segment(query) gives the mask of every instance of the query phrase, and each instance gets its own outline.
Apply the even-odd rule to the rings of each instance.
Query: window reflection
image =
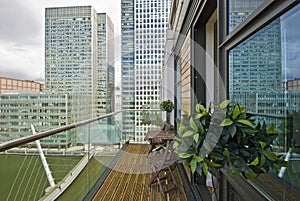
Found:
[[[229,88],[230,98],[235,102],[247,107],[248,111],[254,114],[258,122],[264,120],[268,124],[274,123],[277,129],[281,134],[274,147],[275,151],[286,153],[290,152],[291,156],[288,168],[282,173],[282,178],[290,183],[294,186],[300,189],[300,185],[297,181],[298,176],[296,170],[300,164],[300,99],[300,34],[299,30],[300,24],[300,4],[262,29],[229,52]]]
[[[228,34],[240,24],[247,19],[249,15],[259,7],[265,0],[229,0],[228,3]]]

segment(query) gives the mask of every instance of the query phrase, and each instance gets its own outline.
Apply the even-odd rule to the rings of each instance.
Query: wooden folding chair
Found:
[[[166,148],[158,151],[151,152],[148,157],[149,159],[152,170],[152,177],[150,181],[150,189],[152,185],[153,184],[157,182],[159,186],[161,192],[164,198],[166,199],[166,194],[170,193],[171,191],[176,190],[178,189],[178,185],[173,174],[173,169],[175,169],[178,159],[177,155],[174,151],[173,146],[174,141],[167,141]],[[162,185],[162,181],[165,180],[167,181],[168,185],[172,182],[168,181],[169,177],[170,176],[173,183],[173,187],[171,188],[167,187],[167,188]]]

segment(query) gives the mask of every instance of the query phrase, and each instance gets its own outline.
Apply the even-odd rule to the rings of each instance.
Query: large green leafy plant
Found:
[[[246,108],[241,107],[237,104],[230,106],[230,101],[226,100],[219,105],[210,105],[208,112],[202,104],[197,104],[195,108],[195,113],[189,115],[185,114],[180,123],[179,131],[175,139],[174,147],[179,157],[186,165],[190,166],[192,173],[196,172],[200,174],[209,172],[215,175],[222,167],[227,166],[232,175],[242,175],[250,179],[261,173],[278,170],[279,167],[285,165],[284,161],[272,151],[272,144],[278,134],[274,129],[274,125],[267,126],[265,123],[261,124],[259,123],[255,125],[253,120],[251,120],[251,115],[246,112]]]

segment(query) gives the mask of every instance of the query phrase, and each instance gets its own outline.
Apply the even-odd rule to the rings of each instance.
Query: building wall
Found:
[[[45,73],[46,87],[47,91],[53,93],[89,95],[92,98],[93,116],[99,116],[111,111],[113,97],[111,96],[114,86],[114,41],[113,43],[114,31],[113,24],[106,13],[101,13],[97,14],[93,7],[89,6],[77,6],[75,7],[62,7],[46,8],[45,29],[45,63],[46,67]]]
[[[89,106],[90,97],[84,96],[45,94],[4,94],[0,96],[0,143],[27,136],[33,134],[30,127],[31,123],[34,126],[37,133],[73,123],[91,118],[91,109]],[[72,129],[72,130],[43,139],[40,143],[44,146],[53,147],[67,147],[76,145],[76,129]]]
[[[134,48],[134,17],[135,13],[134,10],[135,6],[134,4],[134,0],[121,0],[121,82],[122,104],[122,110],[131,109],[135,109],[134,102],[135,98],[134,87],[135,82],[134,67],[134,61],[135,57]],[[129,138],[133,138],[135,125],[134,124],[134,112],[127,112],[122,114],[123,128],[123,133]]]
[[[191,84],[191,76],[190,78],[191,70],[191,59],[190,46],[191,41],[190,36],[190,31],[185,39],[185,40],[181,49],[180,55],[181,61],[181,107],[182,105],[181,111],[186,112],[190,112],[191,110]]]
[[[94,9],[90,6],[85,6],[81,7],[68,7],[46,8],[45,31],[45,70],[46,90],[61,93],[75,93],[92,95],[94,91],[94,83],[93,77],[96,66],[95,59],[97,51],[93,46],[96,38],[97,31],[95,26],[96,18]]]
[[[106,13],[98,13],[97,24],[98,22],[97,29],[98,29],[97,33],[98,39],[97,43],[98,53],[97,60],[98,64],[97,69],[97,80],[96,78],[97,87],[96,94],[97,98],[96,103],[97,101],[97,116],[101,116],[101,115],[109,113],[113,111],[113,100],[114,78],[115,73],[114,68],[114,28],[112,22],[109,17]]]
[[[37,93],[44,92],[45,86],[43,83],[27,80],[23,80],[10,78],[0,77],[0,94],[11,93],[31,93],[35,92]]]
[[[285,85],[287,90],[300,90],[300,79],[296,79],[292,80],[288,80],[286,83],[286,85]]]
[[[136,109],[136,110],[156,107],[158,109],[160,98],[160,87],[163,59],[163,53],[165,40],[165,36],[168,24],[169,10],[171,2],[170,0],[156,1],[157,0],[151,1],[140,0],[134,1],[122,0],[122,13],[121,17],[122,29],[122,48],[121,52],[122,60],[121,66],[122,90],[122,105],[123,109]],[[152,126],[150,125],[144,125],[141,121],[142,113],[138,111],[137,112],[125,114],[123,117],[124,132],[128,132],[129,135],[133,135],[134,139],[138,141],[144,141],[145,132]]]

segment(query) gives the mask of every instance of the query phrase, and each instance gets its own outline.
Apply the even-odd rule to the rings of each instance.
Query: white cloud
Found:
[[[115,31],[116,36],[120,34],[120,24],[121,0],[113,0],[109,1],[105,0],[25,0],[1,0],[0,3],[0,76],[11,77],[19,79],[40,80],[44,78],[44,13],[46,7],[69,6],[92,5],[97,12],[106,12],[114,23]],[[118,66],[115,73],[121,73]]]

